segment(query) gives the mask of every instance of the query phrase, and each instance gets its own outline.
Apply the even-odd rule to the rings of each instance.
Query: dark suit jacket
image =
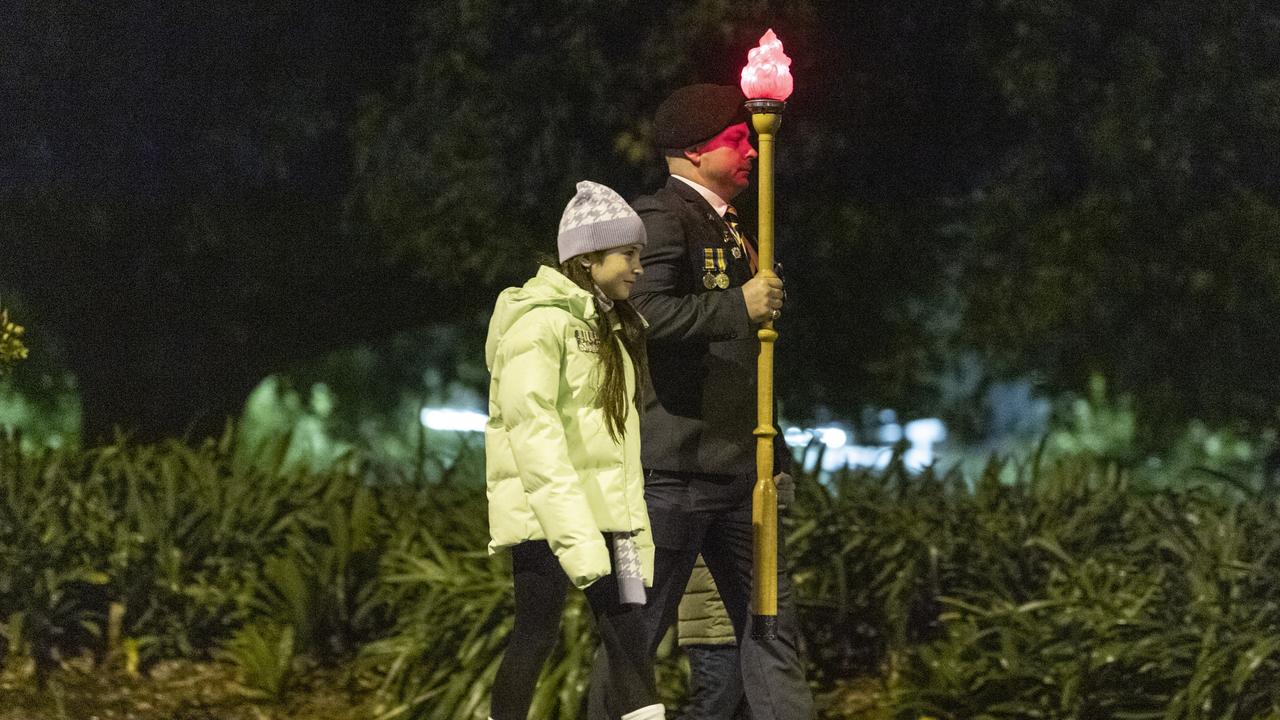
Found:
[[[696,473],[755,476],[756,377],[759,342],[746,311],[741,286],[752,277],[748,257],[734,258],[731,251],[736,245],[726,224],[694,189],[672,176],[664,187],[631,203],[644,222],[648,240],[641,257],[644,272],[634,287],[631,300],[648,322],[648,347],[651,382],[645,392],[641,420],[642,460],[646,469]],[[723,291],[703,286],[705,248],[722,249],[731,286]],[[775,470],[790,470],[790,456],[779,434],[775,439]]]

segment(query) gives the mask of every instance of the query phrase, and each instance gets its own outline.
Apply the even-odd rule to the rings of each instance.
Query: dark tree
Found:
[[[1080,388],[1089,373],[1104,373],[1118,390],[1135,394],[1150,441],[1188,417],[1266,422],[1280,403],[1279,325],[1274,320],[1280,301],[1280,173],[1273,159],[1280,146],[1280,11],[1274,5],[1234,0],[1209,3],[1172,0],[1158,3],[1084,2],[1002,2],[986,12],[979,59],[997,78],[1008,118],[1018,126],[1017,141],[975,203],[974,240],[965,254],[966,336],[1011,372],[1039,371],[1054,388]]]
[[[0,27],[1,105],[11,116],[0,162],[0,201],[6,221],[0,229],[0,288],[23,296],[40,322],[33,331],[62,346],[66,364],[78,377],[88,438],[102,438],[117,424],[146,437],[216,428],[239,408],[249,387],[263,374],[287,361],[382,328],[388,299],[404,300],[411,285],[384,271],[354,239],[342,232],[342,200],[350,170],[348,133],[361,98],[384,82],[406,50],[397,11],[388,3],[276,2],[239,7],[236,12],[195,4],[26,1],[7,11]],[[368,291],[382,282],[392,286],[386,293]]]
[[[937,409],[946,374],[967,351],[998,373],[1043,377],[1048,390],[1079,388],[1093,371],[1135,396],[1148,418],[1269,419],[1278,403],[1275,307],[1280,291],[1280,171],[1271,159],[1280,137],[1280,10],[1248,0],[1173,0],[1144,4],[1097,0],[882,0],[854,3],[778,2],[665,4],[632,0],[524,5],[486,0],[400,3],[281,0],[224,8],[155,2],[125,4],[17,0],[0,22],[0,213],[0,291],[31,309],[33,346],[41,332],[56,336],[80,384],[91,439],[119,424],[148,436],[210,428],[237,409],[253,381],[293,360],[434,323],[452,325],[461,347],[474,347],[498,289],[528,276],[539,254],[553,252],[556,221],[577,179],[596,179],[633,196],[657,187],[665,171],[649,141],[652,110],[667,91],[690,81],[733,82],[750,46],[771,25],[785,41],[798,83],[782,127],[778,173],[779,246],[791,292],[779,353],[779,389],[789,415],[803,417],[822,404],[847,415],[870,401],[923,412]],[[754,191],[737,204],[752,217]]]

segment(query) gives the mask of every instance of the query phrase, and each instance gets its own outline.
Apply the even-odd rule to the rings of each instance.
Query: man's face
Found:
[[[704,144],[695,152],[698,157],[697,164],[701,174],[714,191],[730,191],[725,199],[731,199],[748,186],[753,159],[759,155],[750,142],[750,134],[747,124],[743,122],[729,126]]]

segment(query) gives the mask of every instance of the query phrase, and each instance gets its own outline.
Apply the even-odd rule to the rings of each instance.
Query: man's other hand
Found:
[[[778,509],[783,510],[795,502],[795,483],[794,479],[790,474],[784,473],[780,473],[774,476],[777,493]]]

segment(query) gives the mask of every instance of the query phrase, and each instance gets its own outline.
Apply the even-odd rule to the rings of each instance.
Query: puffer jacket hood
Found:
[[[653,547],[643,489],[644,483],[640,460],[639,413],[631,403],[620,441],[608,434],[604,412],[597,404],[602,369],[594,297],[553,268],[544,267],[522,287],[503,290],[492,314],[486,348],[486,363],[490,371],[489,419],[486,425],[486,490],[489,503],[490,553],[530,540],[546,540],[572,583],[584,588],[613,570],[605,533],[623,533],[633,536],[647,585],[653,578]],[[635,371],[627,352],[622,351],[628,397],[634,397]]]
[[[558,308],[585,322],[593,320],[596,315],[595,303],[591,295],[557,270],[548,266],[540,266],[537,274],[522,286],[507,288],[499,294],[489,326],[485,349],[486,367],[492,372],[498,346],[504,334],[521,318],[533,309],[545,307]]]

